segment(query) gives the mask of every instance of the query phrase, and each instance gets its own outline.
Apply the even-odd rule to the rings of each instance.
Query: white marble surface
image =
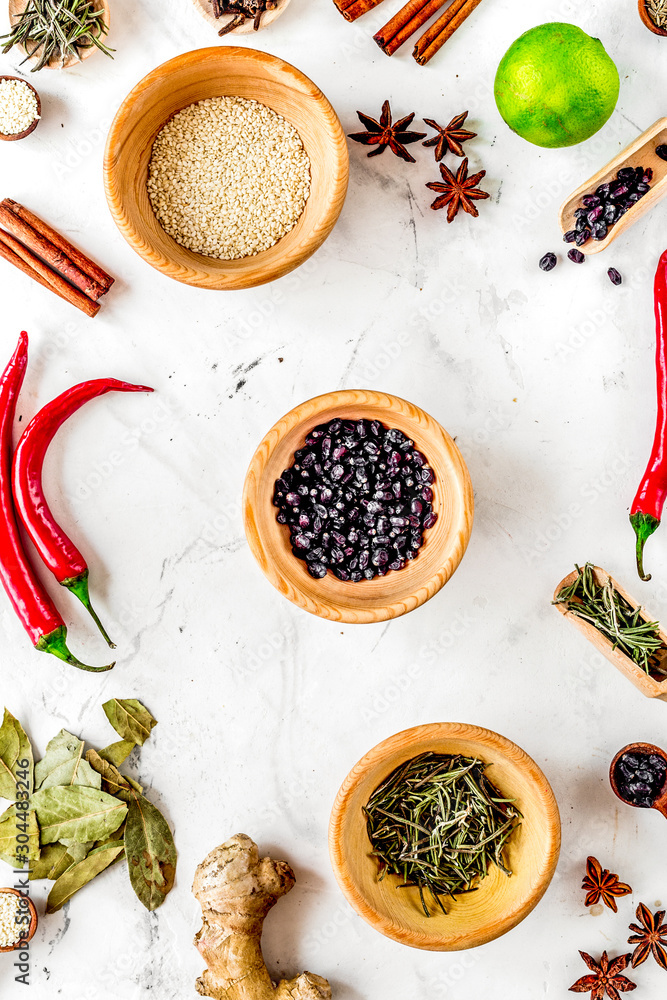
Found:
[[[483,5],[425,70],[406,53],[387,60],[369,36],[399,5],[393,0],[355,25],[345,23],[328,0],[298,0],[255,44],[292,61],[321,85],[351,132],[357,107],[374,114],[388,96],[397,115],[416,112],[443,121],[468,107],[478,138],[468,145],[472,168],[486,167],[490,198],[475,221],[431,212],[425,182],[437,178],[429,150],[410,166],[387,154],[371,160],[352,143],[350,193],[335,233],[307,266],[271,286],[239,293],[209,294],[169,281],[141,261],[119,237],[106,209],[101,180],[102,145],[111,117],[129,88],[154,66],[180,52],[216,41],[188,0],[114,0],[111,42],[118,50],[114,62],[97,55],[78,70],[38,75],[45,116],[33,138],[0,149],[1,191],[43,214],[103,262],[119,281],[94,323],[0,263],[2,358],[9,357],[20,327],[31,332],[31,364],[20,408],[24,424],[44,402],[77,380],[108,375],[154,384],[156,396],[110,396],[91,405],[60,434],[49,456],[47,481],[53,509],[89,557],[96,604],[118,641],[118,666],[105,676],[85,675],[35,652],[0,594],[1,702],[23,721],[39,751],[62,726],[101,746],[112,737],[100,704],[111,696],[141,698],[160,721],[134,772],[171,820],[180,856],[176,888],[160,910],[149,916],[134,899],[122,865],[103,875],[56,915],[43,919],[33,946],[32,997],[77,1000],[186,1000],[203,963],[190,943],[200,921],[190,887],[195,866],[212,847],[241,829],[295,866],[299,884],[267,921],[264,949],[275,973],[310,969],[331,979],[337,1000],[454,1000],[559,998],[585,970],[576,950],[621,952],[633,905],[622,899],[619,917],[585,912],[579,883],[590,852],[635,886],[634,902],[667,900],[663,819],[617,807],[605,777],[611,755],[630,740],[667,741],[667,707],[644,699],[548,606],[553,587],[577,560],[595,559],[660,614],[667,615],[667,527],[646,546],[653,582],[642,586],[635,575],[627,510],[651,445],[654,407],[652,273],[666,241],[667,210],[661,205],[603,255],[578,268],[565,260],[548,276],[536,267],[546,249],[560,250],[556,214],[562,198],[664,112],[664,44],[641,25],[632,0],[592,0],[556,3],[498,0]],[[290,407],[318,392],[357,385],[385,389],[413,400],[436,416],[459,441],[476,489],[477,515],[469,550],[450,585],[426,606],[389,625],[346,627],[318,620],[288,604],[263,578],[244,541],[239,502],[246,465],[263,433]],[[353,763],[379,740],[410,725],[435,720],[465,720],[495,729],[522,745],[544,769],[561,804],[564,844],[556,879],[537,911],[507,936],[471,953],[446,955],[408,950],[379,936],[350,910],[331,875],[326,840],[328,815],[337,787]],[[620,68],[623,88],[616,113],[596,137],[576,149],[544,152],[519,140],[500,121],[491,95],[495,67],[509,43],[526,28],[549,19],[571,20],[601,37]],[[60,591],[76,652],[101,663],[106,651],[84,614]],[[655,997],[665,975],[649,964],[636,973],[644,995]],[[5,955],[0,962],[1,997],[23,996]],[[613,263],[626,279],[618,290],[604,272]],[[18,68],[14,53],[0,59],[3,73]]]

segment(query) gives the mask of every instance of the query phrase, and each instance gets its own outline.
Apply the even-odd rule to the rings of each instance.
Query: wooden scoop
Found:
[[[619,789],[616,777],[616,766],[620,758],[628,752],[634,752],[642,754],[654,754],[664,759],[667,765],[667,752],[655,745],[644,743],[633,743],[620,750],[612,760],[610,768],[610,784],[616,796],[627,805],[637,808],[644,808],[624,798]],[[661,792],[650,808],[655,809],[667,818],[667,776]]]
[[[613,180],[621,168],[642,166],[653,170],[653,178],[650,184],[650,190],[624,214],[618,222],[611,226],[604,240],[598,241],[591,238],[579,248],[583,254],[598,254],[657,203],[667,192],[667,163],[655,154],[656,147],[667,143],[667,118],[661,118],[604,167],[578,188],[561,206],[559,220],[563,234],[575,228],[575,210],[583,205],[582,198],[588,194],[594,194],[598,186]]]

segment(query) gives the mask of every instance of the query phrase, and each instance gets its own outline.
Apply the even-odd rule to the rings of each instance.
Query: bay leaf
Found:
[[[46,914],[53,913],[60,909],[75,893],[113,863],[123,850],[123,845],[118,843],[111,843],[105,846],[95,849],[83,860],[70,866],[56,881],[51,889],[47,901]]]
[[[93,845],[95,849],[102,846],[106,846],[108,843],[115,842],[123,843],[124,839],[125,826],[125,822],[112,834],[103,840],[96,841]]]
[[[58,842],[66,847],[67,852],[74,863],[82,861],[90,852],[95,842],[91,841],[81,844],[69,838],[65,838]]]
[[[40,833],[35,812],[31,810],[28,812],[21,810],[18,819],[15,806],[10,806],[0,817],[0,853],[7,862],[22,867],[24,861],[34,862],[40,857],[39,842]],[[23,845],[29,847],[27,852],[17,852],[18,840],[19,835]],[[24,836],[28,836],[28,842],[23,841]]]
[[[127,802],[131,800],[131,787],[128,779],[123,776],[116,766],[102,758],[96,750],[92,749],[87,752],[86,757],[91,767],[101,776],[102,786],[104,791]]]
[[[50,844],[41,849],[39,860],[35,862],[31,869],[29,876],[30,880],[48,879],[55,880],[65,869],[62,865],[64,860],[69,858],[67,848],[61,844]],[[65,867],[69,867],[72,862],[68,860]]]
[[[159,810],[144,797],[134,794],[128,810],[124,840],[130,880],[135,893],[146,908],[152,911],[161,905],[174,884],[177,853],[169,826]]]
[[[81,785],[101,789],[101,778],[83,758],[84,742],[63,728],[48,744],[44,758],[35,765],[35,785],[37,789],[59,786],[68,786]]]
[[[3,723],[0,729],[0,798],[14,800],[16,787],[15,781],[14,768],[19,752],[19,737],[12,721],[12,717],[5,708]]]
[[[157,723],[148,710],[136,699],[112,699],[103,704],[103,709],[110,723],[124,741],[131,741],[142,746],[150,734],[151,730]]]
[[[127,804],[100,790],[85,786],[55,786],[41,789],[33,794],[31,803],[36,812],[41,834],[42,845],[67,838],[82,843],[105,838],[119,827],[127,813]]]
[[[104,760],[118,768],[123,764],[137,744],[133,741],[127,740],[120,740],[99,751],[99,756]]]

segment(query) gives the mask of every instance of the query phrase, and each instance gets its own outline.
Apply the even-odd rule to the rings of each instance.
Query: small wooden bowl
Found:
[[[612,760],[609,773],[610,785],[615,795],[627,806],[634,808],[653,808],[667,818],[667,780],[660,794],[650,807],[638,806],[624,798],[620,793],[616,776],[616,766],[620,758],[625,754],[629,752],[644,754],[654,754],[662,758],[667,764],[667,753],[657,745],[638,742],[627,745],[616,754]]]
[[[122,235],[142,258],[169,277],[202,288],[228,290],[257,286],[283,276],[307,260],[330,234],[343,206],[348,184],[348,154],[344,132],[335,111],[320,90],[301,72],[275,56],[247,48],[224,46],[192,51],[179,56],[152,71],[131,92],[116,115],[107,140],[104,167],[106,193],[110,211]],[[146,185],[153,143],[158,132],[174,114],[193,103],[216,96],[238,96],[259,101],[285,117],[298,130],[311,161],[311,191],[303,213],[295,227],[274,246],[254,256],[232,261],[219,260],[193,252],[177,244],[161,227],[150,205]]]
[[[218,31],[233,19],[231,15],[216,19],[213,14],[213,5],[211,0],[193,0],[194,5],[200,12],[206,21]],[[276,7],[262,15],[258,31],[265,28],[279,18],[292,0],[278,0]],[[248,19],[245,23],[229,32],[228,35],[249,34],[254,32],[253,19]]]
[[[17,896],[22,896],[26,899],[31,918],[27,933],[18,944],[5,947],[0,947],[0,952],[11,952],[19,949],[26,941],[30,941],[33,937],[37,929],[38,917],[34,902],[28,897],[16,889],[8,887],[0,887],[0,894],[11,894]]]
[[[638,0],[638,8],[640,17],[647,28],[655,34],[663,37],[667,37],[667,30],[661,28],[656,25],[650,16],[647,9],[646,0]]]
[[[594,193],[600,184],[611,181],[621,168],[628,166],[635,167],[653,168],[653,177],[649,191],[624,214],[619,221],[612,226],[604,240],[598,241],[590,239],[578,249],[586,255],[599,253],[647,212],[667,194],[667,163],[655,154],[655,147],[667,143],[667,118],[661,118],[591,178],[583,183],[561,206],[559,220],[563,234],[574,229],[576,220],[574,213],[576,208],[581,207],[583,195]]]
[[[37,91],[29,82],[21,77],[2,75],[0,78],[0,82],[7,80],[17,80],[29,87],[35,96],[37,103],[37,116],[29,127],[21,132],[16,134],[8,135],[0,132],[0,140],[5,141],[13,141],[23,139],[32,133],[36,128],[39,123],[41,114],[41,100]]]
[[[329,849],[334,872],[344,895],[357,913],[382,934],[405,945],[430,951],[455,951],[475,947],[501,936],[522,921],[542,898],[555,872],[560,848],[560,820],[558,806],[548,781],[533,760],[513,742],[487,729],[460,723],[437,723],[408,729],[378,744],[357,763],[343,783],[334,803],[329,826]],[[400,879],[391,875],[378,882],[378,863],[372,858],[362,809],[377,786],[400,764],[425,751],[475,756],[489,763],[488,777],[508,798],[512,798],[523,815],[522,824],[506,844],[505,856],[513,875],[509,878],[494,866],[475,892],[459,896],[455,901],[443,900],[447,914],[436,911],[427,919],[421,908],[418,889],[397,889]]]
[[[67,69],[78,65],[100,50],[95,45],[91,46],[81,50],[81,59],[70,56],[62,62],[48,62],[44,68],[59,69]],[[10,24],[13,29],[27,5],[28,0],[9,0],[9,12]],[[104,19],[108,32],[100,39],[104,42],[107,37],[110,23],[110,9],[107,0],[98,0],[97,9],[101,6],[104,10]],[[41,47],[29,61],[28,65],[38,59],[40,54]],[[21,45],[22,52],[27,50]]]
[[[660,681],[646,674],[633,660],[620,650],[613,648],[612,643],[595,627],[569,611],[564,603],[554,605],[598,650],[611,663],[633,683],[636,688],[649,698],[656,698],[667,701],[667,679]],[[594,566],[595,581],[601,586],[609,577],[616,591],[634,608],[640,607],[639,603],[632,597],[604,570]],[[554,593],[554,602],[563,588],[570,586],[578,575],[573,571],[559,583]],[[642,616],[645,621],[653,621],[656,619],[650,618],[642,609]],[[660,636],[667,644],[667,633],[660,629]]]
[[[347,623],[374,623],[400,616],[423,604],[442,588],[457,568],[468,544],[473,522],[474,500],[468,470],[454,441],[432,417],[414,405],[398,397],[369,390],[343,390],[320,396],[303,403],[284,416],[268,433],[257,449],[246,475],[243,498],[243,512],[246,535],[252,552],[268,579],[283,595],[303,609],[324,618]],[[337,417],[348,419],[377,419],[387,426],[403,431],[426,457],[435,474],[433,509],[439,514],[436,524],[424,534],[424,543],[417,557],[400,571],[391,571],[384,577],[352,583],[340,581],[330,573],[318,581],[310,576],[303,562],[292,554],[288,528],[276,521],[277,508],[272,504],[275,482],[292,463],[294,451],[303,446],[306,436],[315,427]]]

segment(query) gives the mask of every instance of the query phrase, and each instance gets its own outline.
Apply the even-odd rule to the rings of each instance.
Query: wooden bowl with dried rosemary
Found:
[[[110,57],[113,51],[105,44],[110,22],[110,12],[107,0],[63,0],[57,4],[52,0],[9,0],[10,33],[3,37],[5,53],[17,44],[23,51],[32,73],[45,68],[66,69],[78,64],[100,50]]]
[[[667,37],[667,0],[638,0],[638,6],[640,18],[648,29],[658,36]]]
[[[349,773],[336,797],[329,826],[329,849],[334,872],[344,895],[359,915],[384,935],[411,947],[435,951],[454,951],[475,947],[501,936],[522,921],[540,901],[554,874],[560,850],[560,819],[557,803],[547,779],[534,761],[514,743],[492,731],[464,723],[436,723],[412,728],[389,738],[368,752]],[[385,861],[393,849],[392,837],[402,851],[399,876]],[[443,875],[468,884],[449,895],[439,880]],[[408,818],[405,810],[413,810],[415,818]]]

